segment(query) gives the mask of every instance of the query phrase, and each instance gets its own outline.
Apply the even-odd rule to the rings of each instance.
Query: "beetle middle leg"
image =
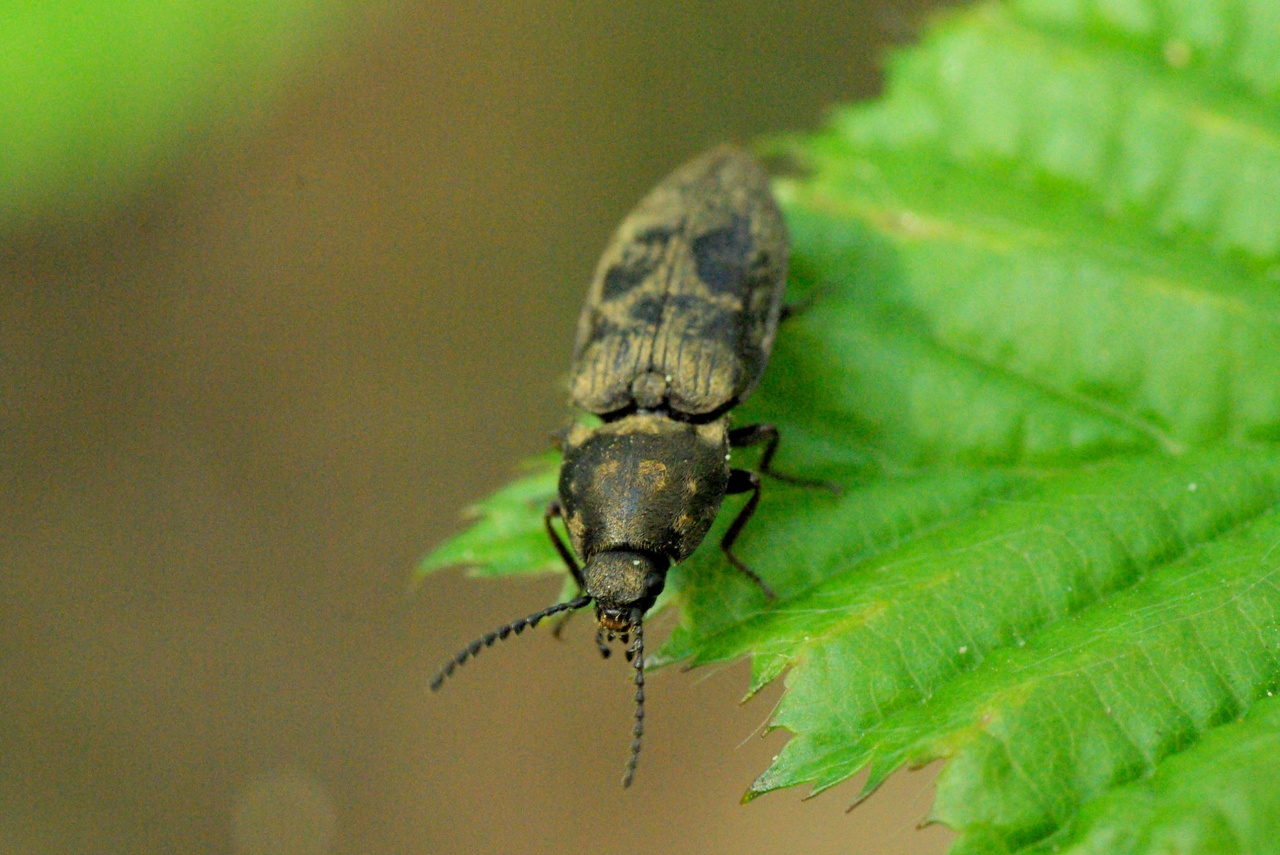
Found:
[[[751,497],[733,521],[721,541],[720,546],[727,559],[734,567],[754,581],[770,599],[775,597],[774,592],[761,578],[733,553],[733,545],[758,506],[761,488],[761,473],[785,482],[807,487],[822,487],[838,494],[839,486],[829,482],[800,478],[775,471],[772,467],[772,460],[780,441],[780,435],[776,426],[771,424],[755,424],[729,430],[729,442],[731,447],[742,448],[761,444],[765,445],[759,464],[760,473],[739,469],[732,469],[726,494],[738,494],[751,491]]]
[[[840,492],[839,486],[830,482],[793,476],[778,472],[772,468],[772,460],[780,441],[780,433],[774,424],[756,424],[730,429],[729,434],[730,447],[739,448],[762,444],[766,445],[760,459],[759,468],[760,473],[785,482],[801,486],[825,488],[836,494]]]
[[[745,505],[735,518],[721,540],[720,547],[729,562],[737,569],[757,584],[769,599],[775,598],[776,594],[764,580],[734,554],[733,546],[744,527],[754,513],[759,502],[761,486],[760,476],[755,472],[739,469],[731,470],[726,494],[738,494],[750,491],[752,495]]]

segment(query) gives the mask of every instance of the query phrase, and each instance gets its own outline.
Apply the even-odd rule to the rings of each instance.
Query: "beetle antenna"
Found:
[[[435,674],[430,683],[430,688],[434,691],[440,689],[445,679],[453,674],[456,668],[470,659],[476,657],[482,648],[492,646],[497,640],[504,640],[513,633],[519,635],[527,627],[533,627],[546,617],[562,612],[576,610],[588,605],[591,601],[591,597],[583,595],[567,602],[559,603],[505,625],[477,639],[460,651]]]
[[[626,765],[622,783],[624,788],[629,787],[632,782],[640,753],[644,728],[644,654],[641,617],[637,614],[633,622],[634,641],[628,653],[634,654],[633,664],[636,671],[634,681],[636,688],[635,700],[636,706],[631,753]]]

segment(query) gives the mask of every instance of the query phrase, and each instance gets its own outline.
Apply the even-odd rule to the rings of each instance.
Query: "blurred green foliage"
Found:
[[[164,171],[205,132],[235,125],[263,108],[322,42],[349,20],[349,4],[341,0],[4,0],[0,5],[0,231],[43,219],[90,214],[119,200]]]

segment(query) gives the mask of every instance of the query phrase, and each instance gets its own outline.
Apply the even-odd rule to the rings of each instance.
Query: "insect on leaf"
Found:
[[[749,694],[784,674],[787,689],[770,724],[793,735],[783,751],[749,788],[748,798],[799,784],[819,793],[868,768],[863,798],[899,767],[944,760],[930,817],[956,830],[955,853],[1277,852],[1280,631],[1280,280],[1280,2],[1082,4],[1071,0],[1025,0],[952,12],[892,64],[884,98],[839,109],[819,134],[774,139],[766,147],[799,167],[774,183],[793,240],[789,295],[808,307],[781,327],[765,382],[733,420],[776,422],[782,434],[777,470],[844,484],[842,496],[767,480],[759,512],[739,541],[738,552],[779,594],[770,602],[713,547],[741,500],[732,497],[703,548],[672,572],[668,595],[681,621],[655,659],[696,664],[751,659]],[[476,527],[435,556],[433,568],[457,559],[458,542],[496,575],[531,547],[540,507],[530,502],[512,535]],[[481,508],[499,520],[507,505],[497,497]]]

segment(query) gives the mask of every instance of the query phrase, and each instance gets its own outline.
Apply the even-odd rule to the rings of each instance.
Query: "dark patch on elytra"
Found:
[[[645,281],[653,272],[657,265],[657,258],[650,254],[630,255],[612,266],[605,275],[602,285],[601,299],[605,301],[615,299],[630,292]]]
[[[628,311],[629,318],[641,324],[656,326],[661,320],[663,314],[664,304],[663,298],[658,296],[646,296],[633,304]]]
[[[673,315],[690,316],[698,316],[709,307],[714,308],[714,304],[704,296],[692,293],[679,293],[668,295],[666,304],[667,308]]]
[[[666,244],[675,236],[677,230],[669,226],[655,226],[636,234],[624,251],[624,257],[606,272],[602,286],[601,299],[607,301],[628,293],[648,279],[657,268],[664,253]]]
[[[730,343],[737,345],[742,337],[742,323],[744,319],[740,313],[727,312],[714,306],[710,306],[700,314],[697,329],[701,336],[708,340]]]
[[[590,338],[593,340],[599,340],[616,335],[620,330],[620,326],[612,321],[597,309],[593,313],[592,319],[591,334]]]
[[[703,233],[693,241],[692,248],[698,276],[709,288],[718,292],[741,293],[745,284],[746,274],[751,261],[753,241],[747,219],[736,215],[730,225]]]

